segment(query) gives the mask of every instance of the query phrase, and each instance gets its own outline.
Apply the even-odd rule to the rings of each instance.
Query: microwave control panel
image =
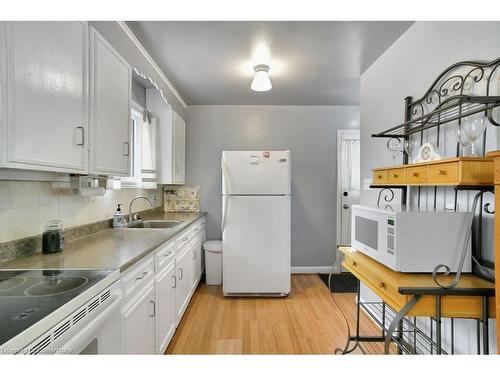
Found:
[[[395,242],[395,218],[391,216],[389,216],[387,220],[387,251],[390,255],[394,256]]]

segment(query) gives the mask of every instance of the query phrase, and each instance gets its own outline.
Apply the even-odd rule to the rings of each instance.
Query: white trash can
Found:
[[[206,241],[203,245],[205,252],[206,276],[206,281],[207,285],[222,285],[222,241]]]

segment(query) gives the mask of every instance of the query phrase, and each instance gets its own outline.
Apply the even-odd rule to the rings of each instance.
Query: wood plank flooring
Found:
[[[331,294],[317,275],[292,275],[292,294],[287,298],[223,298],[221,286],[208,286],[204,283],[200,284],[165,354],[333,354],[336,347],[344,347],[347,333],[346,325],[339,309],[339,306],[348,318],[352,333],[355,326],[355,294]],[[379,328],[363,313],[360,329],[361,334],[380,334]],[[382,353],[382,345],[378,343],[363,343],[362,350],[358,349],[353,353],[360,354],[364,353],[378,354]]]

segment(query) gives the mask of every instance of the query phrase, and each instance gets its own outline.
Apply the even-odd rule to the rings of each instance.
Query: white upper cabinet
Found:
[[[173,150],[172,154],[173,154],[172,166],[173,170],[172,181],[173,184],[181,184],[181,185],[185,183],[185,121],[173,110],[173,145],[172,143]]]
[[[91,94],[90,98],[91,128],[91,145],[89,174],[128,176],[131,150],[130,141],[131,83],[131,67],[98,32],[91,29]]]
[[[156,162],[157,184],[179,184],[181,185],[185,183],[185,122],[165,101],[158,90],[154,89],[146,89],[146,104],[147,110],[151,112],[156,119],[156,137],[157,141],[156,154]]]
[[[0,26],[0,106],[8,110],[1,110],[0,167],[74,173],[86,173],[88,156],[87,141],[88,131],[87,104],[88,92],[88,25],[84,22],[2,22]]]

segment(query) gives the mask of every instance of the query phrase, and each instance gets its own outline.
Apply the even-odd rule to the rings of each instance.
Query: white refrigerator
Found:
[[[291,274],[290,270],[291,254],[291,172],[290,151],[222,151],[222,221],[221,225],[223,244],[223,292],[225,296],[287,296],[290,292]]]

